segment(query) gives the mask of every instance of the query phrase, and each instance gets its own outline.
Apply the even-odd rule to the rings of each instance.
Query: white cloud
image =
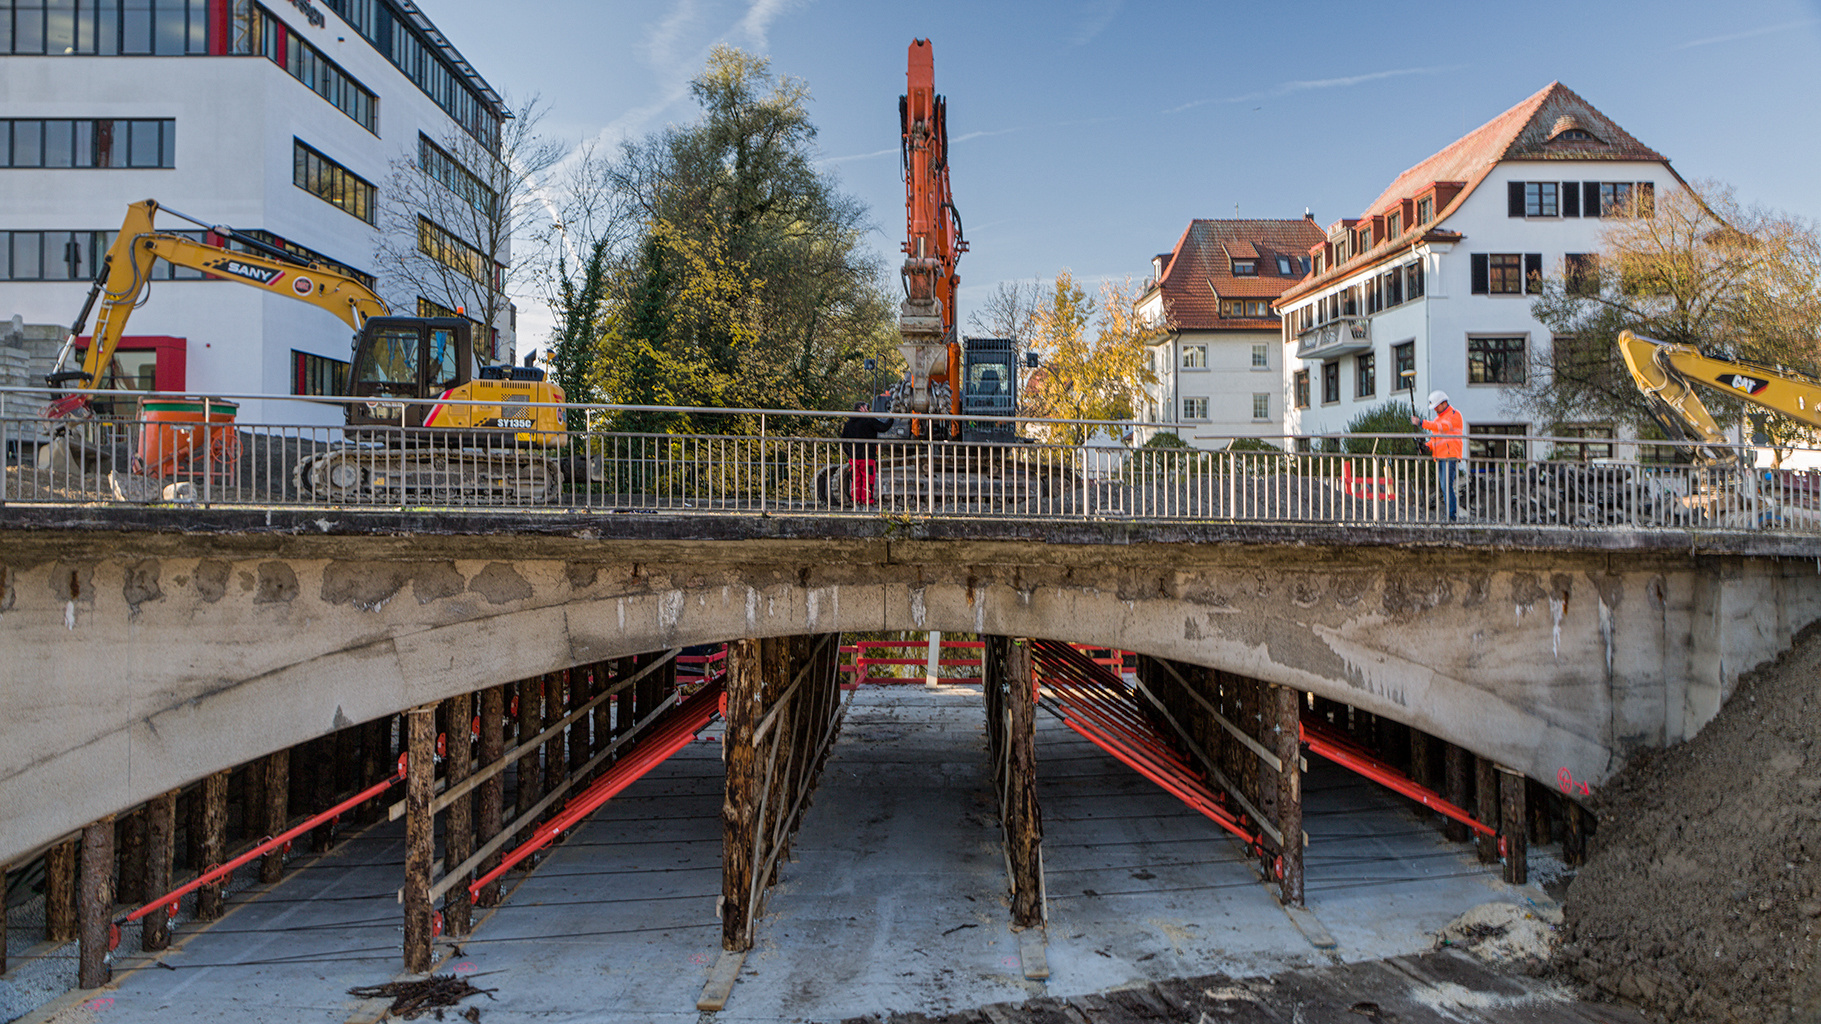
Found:
[[[740,23],[740,29],[756,49],[763,50],[768,48],[768,33],[771,23],[784,14],[799,6],[799,0],[752,0],[745,16]]]
[[[1233,104],[1257,101],[1307,91],[1349,87],[1375,81],[1405,76],[1435,74],[1458,69],[1464,65],[1449,65],[1395,69],[1335,78],[1308,80],[1292,80],[1267,89],[1226,97],[1212,97],[1192,101],[1167,109],[1163,113],[1170,114],[1209,104]]]
[[[1115,18],[1123,4],[1123,0],[1093,0],[1088,6],[1086,15],[1076,29],[1071,40],[1071,47],[1082,46],[1100,34]]]
[[[1816,25],[1821,19],[1809,18],[1745,31],[1698,39],[1683,43],[1671,48],[1670,52],[1773,34],[1797,28]]]

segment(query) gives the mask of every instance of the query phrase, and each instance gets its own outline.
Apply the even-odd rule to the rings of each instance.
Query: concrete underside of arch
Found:
[[[0,530],[0,864],[97,818],[218,770],[380,715],[526,676],[630,653],[743,637],[836,631],[936,630],[1040,637],[1114,646],[1293,686],[1392,718],[1552,783],[1563,773],[1596,786],[1636,752],[1689,738],[1715,714],[1741,674],[1776,656],[1821,613],[1821,580],[1813,554],[1791,547],[1700,553],[1682,536],[1609,539],[1568,534],[1522,537],[1359,529],[1036,524],[629,517],[423,517],[214,512],[86,512],[54,521],[41,511],[7,509]]]

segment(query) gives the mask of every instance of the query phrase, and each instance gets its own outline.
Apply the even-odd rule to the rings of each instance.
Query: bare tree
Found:
[[[482,330],[476,348],[485,359],[511,358],[495,341],[499,328],[508,326],[512,295],[532,285],[542,263],[540,251],[515,258],[512,239],[544,237],[539,225],[546,219],[542,178],[564,157],[564,146],[538,133],[545,110],[536,96],[519,105],[500,126],[496,145],[455,126],[437,140],[421,134],[412,154],[394,161],[383,190],[376,255],[383,289],[395,309],[406,310],[424,302],[475,320]]]
[[[1021,349],[1029,346],[1044,305],[1044,299],[1039,281],[1033,279],[1026,281],[1000,282],[979,308],[969,315],[969,325],[984,336],[1013,339]]]

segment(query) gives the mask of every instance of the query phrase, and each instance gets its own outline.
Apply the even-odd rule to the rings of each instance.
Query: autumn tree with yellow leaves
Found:
[[[1024,413],[1050,419],[1113,421],[1131,419],[1142,400],[1144,386],[1155,382],[1155,374],[1145,366],[1145,345],[1160,335],[1163,328],[1140,319],[1133,310],[1137,292],[1131,281],[1103,283],[1098,300],[1089,296],[1066,269],[1060,272],[1032,319],[1030,342],[1041,358],[1042,368],[1032,374],[1026,393]],[[1088,423],[1038,424],[1036,432],[1046,442],[1078,445],[1086,443],[1095,431]]]

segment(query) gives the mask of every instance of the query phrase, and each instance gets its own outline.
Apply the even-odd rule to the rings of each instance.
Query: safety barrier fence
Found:
[[[836,437],[842,414],[579,405],[570,409],[594,426],[557,435],[485,430],[452,434],[384,427],[239,422],[235,417],[256,399],[263,416],[288,413],[289,396],[143,396],[118,417],[55,421],[40,414],[43,394],[0,389],[0,447],[6,456],[0,503],[127,503],[414,509],[486,508],[597,513],[901,516],[1080,520],[1203,521],[1670,529],[1719,528],[1821,534],[1821,474],[1755,467],[1756,449],[1740,445],[1723,464],[1677,463],[1665,443],[1569,437],[1496,438],[1498,457],[1441,460],[1407,451],[1410,435],[1225,438],[1194,435],[1195,448],[1093,443],[929,441],[951,417],[919,418],[921,438],[845,441]],[[1019,429],[1031,439],[1073,433],[1105,439],[1173,425],[1020,419]],[[633,415],[691,421],[694,432],[658,433],[606,429]],[[1785,461],[1813,466],[1821,451],[1784,450]],[[332,402],[311,416],[340,419]]]

